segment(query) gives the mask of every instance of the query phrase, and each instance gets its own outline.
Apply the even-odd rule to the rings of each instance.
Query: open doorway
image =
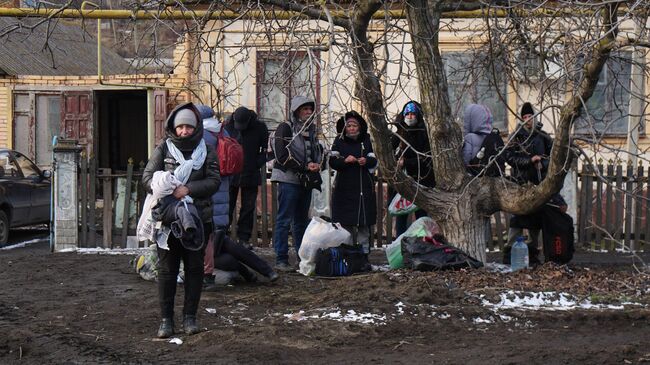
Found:
[[[145,90],[113,90],[109,91],[95,91],[97,111],[98,150],[98,168],[110,168],[114,172],[127,170],[128,158],[133,158],[136,170],[141,162],[146,163],[148,157],[147,148],[147,95]]]

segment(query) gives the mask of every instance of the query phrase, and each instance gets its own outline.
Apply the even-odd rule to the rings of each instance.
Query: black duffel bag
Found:
[[[371,271],[371,266],[369,263],[367,255],[363,252],[362,246],[358,245],[347,245],[343,244],[337,247],[332,247],[324,249],[319,249],[316,256],[316,263],[315,274],[318,276],[348,276],[357,273]]]
[[[463,268],[479,268],[483,266],[483,263],[473,258],[463,251],[446,243],[439,236],[435,238],[407,237],[402,238],[402,253],[404,261],[404,265],[414,270],[424,271],[441,270],[455,270]]]

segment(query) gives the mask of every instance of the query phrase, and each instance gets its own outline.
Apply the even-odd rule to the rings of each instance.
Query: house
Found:
[[[98,42],[76,24],[56,19],[49,24],[38,19],[18,19],[5,17],[0,19],[0,119],[0,146],[16,149],[33,159],[40,166],[51,165],[52,137],[57,136],[79,140],[87,155],[97,157],[97,167],[125,170],[129,157],[137,163],[146,161],[150,152],[163,135],[163,122],[170,107],[189,98],[183,73],[186,69],[183,48],[184,42],[179,43],[177,66],[174,74],[140,74],[126,61],[110,49],[101,48],[101,70],[98,70]]]

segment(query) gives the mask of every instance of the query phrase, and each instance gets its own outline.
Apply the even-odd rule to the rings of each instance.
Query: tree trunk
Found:
[[[488,235],[489,231],[488,226],[490,222],[489,216],[478,214],[475,208],[468,199],[464,198],[451,211],[446,220],[441,220],[437,222],[440,227],[443,234],[450,244],[461,249],[474,258],[484,263],[486,259],[486,244],[490,238]]]

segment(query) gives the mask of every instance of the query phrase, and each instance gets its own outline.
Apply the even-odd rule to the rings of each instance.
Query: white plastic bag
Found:
[[[398,193],[394,197],[391,202],[388,208],[390,215],[406,215],[416,211],[419,208],[415,204],[404,198]]]
[[[351,234],[338,223],[330,223],[318,217],[313,217],[305,232],[299,251],[299,255],[301,260],[299,266],[299,272],[304,275],[308,276],[313,275],[316,267],[316,255],[319,249],[323,248],[336,247],[342,244],[351,244],[352,239]]]

